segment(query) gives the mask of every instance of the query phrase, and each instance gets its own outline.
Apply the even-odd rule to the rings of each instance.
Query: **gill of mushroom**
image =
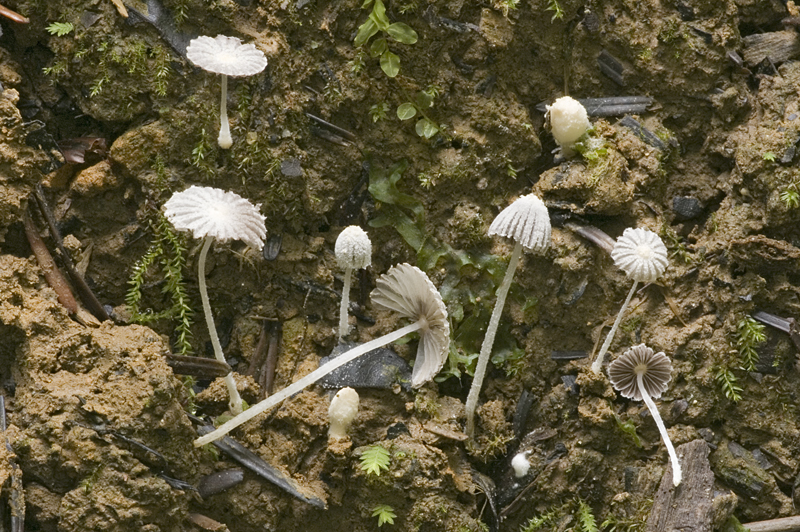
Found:
[[[488,234],[512,238],[515,244],[504,279],[497,291],[497,299],[482,345],[465,407],[466,421],[465,433],[471,438],[474,433],[474,417],[482,384],[507,295],[523,249],[539,254],[543,253],[548,249],[551,238],[551,227],[548,210],[544,203],[533,193],[519,198],[499,214],[490,226]]]
[[[210,187],[193,186],[188,189],[174,194],[164,205],[164,215],[178,230],[191,232],[195,238],[203,239],[203,245],[199,256],[198,275],[200,292],[206,323],[216,359],[221,362],[226,363],[212,315],[206,284],[205,268],[208,251],[214,241],[225,242],[232,240],[241,240],[251,247],[260,251],[266,236],[265,217],[259,213],[259,205],[254,205],[237,194]],[[229,408],[234,415],[243,411],[242,401],[237,389],[233,375],[230,371],[224,379],[229,393]]]
[[[238,426],[273,407],[345,364],[373,350],[395,341],[411,333],[419,331],[420,337],[411,382],[412,388],[418,388],[432,379],[441,369],[448,356],[450,331],[446,308],[438,291],[423,271],[408,264],[398,264],[376,280],[376,287],[371,294],[372,305],[382,309],[394,311],[401,316],[416,321],[395,331],[346,351],[290,385],[231,419],[215,430],[195,440],[194,446],[199,447],[222,437]]]
[[[195,65],[209,72],[221,74],[221,89],[220,130],[218,138],[218,143],[221,148],[228,149],[233,145],[227,113],[227,76],[242,77],[251,76],[262,72],[268,63],[265,55],[252,44],[243,44],[239,38],[219,35],[217,37],[201,36],[191,40],[186,50],[186,56]]]
[[[640,344],[629,349],[608,366],[609,379],[614,387],[624,397],[635,400],[643,400],[647,406],[656,424],[667,449],[671,461],[673,476],[673,485],[677,487],[681,483],[682,474],[677,455],[658,410],[653,399],[658,399],[666,389],[671,378],[672,366],[668,357],[662,352],[656,353],[644,344]]]
[[[339,341],[349,333],[348,317],[349,295],[351,285],[352,271],[356,269],[366,268],[370,265],[372,249],[371,242],[366,232],[358,226],[348,226],[339,235],[335,244],[335,255],[337,263],[345,272],[340,308],[339,327]]]
[[[620,324],[623,315],[632,298],[639,283],[650,283],[656,281],[664,272],[668,264],[667,251],[666,247],[657,234],[649,230],[641,228],[627,228],[617,240],[611,253],[612,258],[616,266],[623,270],[634,282],[600,350],[591,367],[594,373],[599,374],[606,354]]]

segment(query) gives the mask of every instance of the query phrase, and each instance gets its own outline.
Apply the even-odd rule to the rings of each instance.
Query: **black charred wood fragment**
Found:
[[[606,50],[602,50],[597,59],[597,64],[601,73],[605,75],[618,85],[622,86],[626,85],[624,77],[625,71],[623,64],[614,57]]]
[[[193,376],[200,379],[213,379],[225,376],[233,370],[227,363],[211,358],[206,358],[194,356],[186,356],[169,354],[165,356],[167,364],[170,366],[175,374]]]
[[[583,359],[588,357],[588,352],[584,351],[575,350],[573,351],[551,351],[551,360],[562,361],[567,361]]]
[[[10,526],[11,532],[24,532],[25,526],[25,502],[22,475],[22,471],[13,458],[9,458],[8,465],[11,470],[9,486],[4,486],[3,495],[8,499],[7,501],[10,514]],[[12,457],[16,455],[6,435],[7,423],[5,400],[4,396],[0,394],[0,430],[3,434],[5,448],[9,452]],[[1,521],[0,527],[4,526]]]
[[[205,499],[234,487],[244,480],[244,470],[235,468],[216,472],[205,476],[200,479],[197,489],[201,497]]]
[[[341,137],[353,142],[357,141],[357,137],[349,131],[327,121],[310,113],[306,112],[306,116],[318,124],[332,131]]]
[[[662,151],[667,148],[667,144],[652,132],[640,124],[639,122],[629,115],[627,115],[622,119],[620,120],[620,124],[630,129],[636,136],[640,138],[646,143]]]
[[[472,473],[472,481],[479,487],[486,497],[493,515],[495,517],[493,530],[498,530],[501,522],[502,516],[498,515],[496,504],[497,496],[497,491],[495,483],[491,478],[477,471],[473,470]]]
[[[42,165],[40,169],[43,174],[47,174],[56,170],[65,164],[63,157],[57,143],[53,137],[46,131],[44,123],[38,120],[34,120],[23,124],[26,131],[25,140],[25,144],[30,147],[41,150],[48,155],[49,160]]]
[[[331,372],[320,380],[319,384],[326,388],[340,388],[344,387],[390,389],[395,383],[399,383],[404,389],[409,390],[411,370],[407,362],[392,350],[384,347],[373,350]],[[338,345],[329,356],[320,359],[320,366],[357,345],[358,344],[343,342]]]
[[[491,97],[497,78],[496,74],[490,74],[485,78],[478,83],[475,88],[475,93],[480,94],[488,98]]]
[[[618,97],[585,98],[577,100],[586,108],[588,116],[597,117],[601,117],[616,116],[628,114],[641,114],[645,113],[653,102],[652,98],[645,96],[622,96]],[[534,107],[542,113],[546,112],[546,107],[549,102],[541,102]]]
[[[186,59],[186,49],[193,38],[197,36],[179,31],[174,21],[174,17],[170,10],[166,8],[160,0],[146,0],[146,13],[143,13],[129,6],[129,17],[125,20],[126,24],[133,25],[138,25],[144,22],[153,26],[161,36],[177,54]]]
[[[281,249],[282,245],[282,234],[273,234],[268,238],[262,251],[262,255],[265,260],[269,261],[273,261],[277,259]]]
[[[349,146],[353,143],[351,143],[335,133],[319,127],[312,126],[310,130],[313,135],[329,142],[342,146]]]
[[[535,396],[527,389],[523,389],[523,390],[518,401],[512,421],[512,427],[515,435],[518,439],[521,438],[523,432],[528,418],[528,415],[535,399]]]
[[[577,395],[580,393],[580,389],[577,383],[577,376],[573,375],[564,375],[560,377],[566,389],[571,395]]]
[[[757,76],[768,77],[773,77],[779,74],[776,66],[772,59],[768,56],[763,58],[763,60],[756,65],[753,70],[753,74]]]
[[[684,4],[681,2],[676,2],[676,9],[680,16],[682,21],[687,22],[695,20],[696,17],[693,8]]]
[[[744,61],[750,66],[755,66],[759,64],[768,57],[773,64],[779,64],[797,58],[800,54],[800,36],[796,31],[790,30],[785,31],[780,31],[748,35],[743,38],[744,49],[743,52]]]
[[[697,28],[693,26],[689,26],[693,33],[697,35],[702,38],[705,44],[711,44],[713,41],[713,35],[701,29]]]
[[[269,322],[269,339],[265,362],[260,372],[258,381],[261,387],[264,398],[272,394],[274,383],[279,351],[280,340],[282,336],[282,324],[279,320],[274,322]]]
[[[764,324],[777,329],[789,335],[796,348],[800,351],[800,328],[794,318],[785,319],[762,311],[757,311],[751,316],[756,320]]]
[[[196,492],[197,490],[193,485],[185,481],[171,477],[163,473],[158,473],[157,476],[163,480],[173,489],[183,491],[192,491]]]

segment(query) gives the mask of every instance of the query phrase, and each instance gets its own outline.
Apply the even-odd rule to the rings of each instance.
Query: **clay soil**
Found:
[[[412,27],[419,39],[410,45],[387,39],[386,47],[399,58],[399,74],[390,78],[380,67],[380,33],[359,49],[352,42],[374,8],[357,0],[159,0],[126,2],[128,19],[111,0],[3,0],[4,5],[31,19],[27,25],[0,17],[0,381],[8,416],[0,460],[2,523],[25,516],[25,531],[369,531],[379,528],[375,509],[387,505],[395,516],[382,530],[454,532],[533,529],[589,531],[587,512],[604,531],[657,530],[648,520],[670,460],[646,406],[623,398],[588,368],[631,284],[603,249],[575,230],[594,226],[616,239],[627,227],[647,227],[663,238],[671,260],[664,276],[636,293],[609,352],[612,360],[639,342],[666,353],[673,363],[672,381],[657,403],[676,447],[699,440],[708,448],[713,484],[703,499],[714,509],[700,530],[735,530],[736,524],[800,515],[800,358],[790,335],[769,326],[749,345],[743,332],[759,310],[786,319],[800,317],[800,46],[795,5],[772,0],[385,0],[386,18]],[[446,300],[452,331],[450,358],[436,380],[415,391],[391,381],[382,388],[358,387],[362,405],[347,440],[327,441],[327,410],[333,390],[314,386],[234,431],[232,436],[328,507],[315,508],[247,471],[212,494],[196,491],[217,473],[240,467],[223,453],[191,445],[198,433],[187,412],[213,419],[225,414],[227,402],[222,381],[174,374],[165,356],[180,349],[175,317],[140,324],[128,298],[132,274],[154,241],[166,245],[159,210],[171,194],[194,184],[231,190],[259,205],[269,230],[263,254],[236,242],[213,246],[208,265],[209,292],[222,342],[245,400],[254,404],[263,392],[254,361],[265,322],[277,354],[275,390],[313,370],[335,347],[342,279],[333,251],[337,235],[347,225],[363,226],[373,241],[372,265],[354,280],[350,341],[370,340],[405,323],[369,304],[376,278],[400,261],[423,268]],[[549,205],[553,244],[544,255],[525,254],[516,274],[480,402],[476,437],[463,437],[465,401],[477,352],[513,244],[485,235],[492,220],[517,197],[533,192]],[[26,239],[21,217],[28,210],[50,250],[56,249],[31,196],[40,182],[74,262],[111,316],[101,324],[69,314],[46,281]],[[234,35],[264,51],[270,65],[257,77],[229,79],[228,108],[235,142],[229,151],[217,147],[219,79],[186,61],[185,45],[192,36]],[[592,115],[589,148],[565,158],[550,135],[542,106],[567,93],[576,98],[647,97],[642,107]],[[189,344],[195,356],[212,356],[197,287],[198,241],[182,237],[183,282],[193,314]],[[139,310],[168,311],[173,292],[158,258],[143,277]],[[389,467],[374,475],[362,468],[361,455],[375,445],[388,450]],[[90,142],[81,163],[69,147],[86,136],[105,140]],[[522,452],[531,466],[517,477],[510,460]],[[418,339],[392,348],[410,363]],[[397,108],[415,103],[415,117],[400,121]]]

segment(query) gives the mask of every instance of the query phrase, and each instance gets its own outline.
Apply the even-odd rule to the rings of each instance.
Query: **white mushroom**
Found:
[[[466,421],[466,434],[471,437],[474,432],[474,417],[480,392],[485,375],[487,366],[509,288],[520,259],[523,248],[538,254],[544,253],[549,246],[551,238],[551,227],[548,210],[542,201],[533,193],[519,198],[497,216],[490,226],[488,234],[512,238],[516,243],[504,278],[497,292],[497,299],[481,348],[472,383],[465,407]]]
[[[351,285],[352,271],[356,269],[367,268],[371,263],[371,257],[372,249],[371,242],[366,232],[357,226],[349,226],[340,233],[335,244],[335,256],[339,267],[345,270],[344,282],[340,307],[339,336],[340,340],[349,333],[348,315],[349,295]]]
[[[623,396],[635,400],[644,400],[656,424],[664,442],[671,460],[673,475],[673,485],[678,486],[681,481],[682,473],[678,458],[661,417],[652,399],[658,399],[666,389],[671,377],[672,368],[669,358],[662,352],[656,353],[644,344],[640,344],[631,348],[609,365],[608,370],[610,380],[615,389]]]
[[[445,306],[438,291],[424,272],[408,264],[398,264],[376,281],[377,286],[370,296],[375,306],[398,312],[402,316],[416,321],[393,332],[358,346],[332,359],[312,372],[228,421],[215,430],[195,440],[194,445],[198,447],[219,439],[235,428],[309,386],[336,369],[366,353],[395,341],[410,333],[418,331],[420,336],[416,360],[412,374],[412,387],[419,387],[433,378],[443,366],[448,354],[450,329]]]
[[[577,142],[591,126],[586,109],[580,102],[568,96],[564,96],[556,100],[553,104],[546,107],[553,136],[560,147],[565,150],[571,151],[571,146]]]
[[[243,44],[239,38],[220,35],[216,37],[201,36],[191,40],[186,50],[187,58],[195,65],[207,71],[222,75],[221,84],[221,105],[220,132],[218,138],[218,143],[221,148],[228,149],[232,146],[232,142],[226,109],[227,97],[227,76],[242,77],[255,75],[263,71],[267,64],[266,56],[252,44]]]
[[[174,194],[164,205],[165,217],[179,230],[192,232],[193,236],[204,240],[199,259],[198,273],[200,293],[205,317],[216,359],[221,362],[225,360],[212,315],[207,291],[205,275],[205,264],[208,251],[214,239],[223,242],[235,239],[243,241],[251,247],[260,250],[263,246],[263,241],[266,236],[265,217],[260,214],[258,207],[233,192],[227,192],[216,188],[192,186],[188,189]],[[237,390],[234,376],[230,373],[224,378],[230,395],[229,404],[232,413],[237,414],[242,413],[242,401]]]
[[[621,309],[598,354],[591,367],[594,373],[600,373],[605,355],[609,348],[624,313],[632,298],[639,283],[651,283],[658,279],[664,272],[668,264],[667,249],[657,234],[649,230],[640,228],[627,228],[617,240],[611,254],[616,266],[623,270],[634,282]]]
[[[339,390],[331,401],[329,408],[329,438],[338,439],[344,439],[348,437],[347,433],[358,412],[359,402],[359,395],[352,387],[346,387]]]

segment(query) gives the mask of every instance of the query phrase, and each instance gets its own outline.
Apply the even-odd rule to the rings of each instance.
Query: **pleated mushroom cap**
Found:
[[[426,322],[420,331],[420,339],[415,362],[412,373],[412,387],[417,388],[429,381],[440,371],[448,357],[450,328],[446,308],[438,291],[426,274],[416,267],[404,263],[392,267],[388,272],[377,279],[375,288],[371,294],[371,301],[378,307],[396,312],[402,316],[415,321],[422,319]]]
[[[667,249],[657,234],[649,230],[640,228],[626,228],[622,236],[618,238],[612,251],[611,256],[616,266],[623,270],[630,278],[638,282],[651,283],[658,279],[664,272],[668,264]]]
[[[256,250],[261,250],[266,236],[265,218],[259,211],[258,207],[235,193],[211,187],[192,186],[188,189],[174,194],[164,205],[165,217],[179,230],[192,232],[193,236],[200,239],[210,236],[221,242],[232,240],[240,240]]]
[[[366,232],[358,226],[348,226],[339,235],[335,243],[335,255],[337,263],[341,269],[359,269],[368,267],[371,263],[371,259],[372,249],[371,242]]]
[[[498,235],[511,238],[522,245],[526,250],[541,254],[549,248],[551,237],[551,225],[548,210],[544,203],[533,193],[519,198],[506,208],[494,219],[489,228],[488,235]]]
[[[217,37],[201,36],[191,40],[186,52],[188,59],[197,66],[207,71],[219,74],[238,77],[255,75],[263,71],[267,64],[267,60],[264,54],[251,43],[245,44],[238,38],[219,35]]]
[[[642,400],[642,392],[639,388],[637,381],[637,375],[641,373],[645,393],[656,400],[666,389],[671,378],[672,366],[668,357],[662,352],[656,353],[644,344],[640,344],[629,349],[608,366],[609,379],[616,390],[625,397],[635,400]]]

